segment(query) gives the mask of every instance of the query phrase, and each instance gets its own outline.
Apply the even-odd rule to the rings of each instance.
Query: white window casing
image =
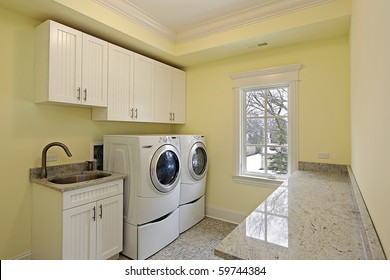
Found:
[[[255,185],[265,187],[277,187],[284,181],[279,179],[270,179],[266,177],[258,176],[253,176],[243,173],[242,150],[244,138],[243,112],[242,99],[243,89],[254,87],[270,87],[281,86],[288,87],[289,91],[288,104],[288,175],[292,174],[298,167],[298,75],[302,65],[300,64],[290,65],[264,69],[241,73],[233,74],[229,77],[233,80],[233,90],[235,97],[235,110],[234,119],[235,127],[234,140],[235,144],[234,153],[234,169],[233,180],[237,182]]]

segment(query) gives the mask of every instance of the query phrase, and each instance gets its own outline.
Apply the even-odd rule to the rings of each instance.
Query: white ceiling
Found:
[[[167,0],[163,1],[159,0],[123,0],[157,21],[168,28],[178,33],[188,29],[220,18],[239,13],[252,8],[270,3],[278,2],[278,0],[196,0]]]

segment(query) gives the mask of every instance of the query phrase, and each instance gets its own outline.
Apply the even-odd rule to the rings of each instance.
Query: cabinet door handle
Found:
[[[87,90],[85,87],[84,92],[84,101],[87,101]]]
[[[93,221],[97,220],[96,219],[96,208],[94,205],[93,210]]]
[[[133,120],[134,116],[134,108],[131,108],[131,117]]]
[[[102,220],[102,211],[103,213],[102,209],[102,205],[101,203],[99,207],[100,209],[100,214],[99,216]]]
[[[170,112],[170,121],[172,121],[172,112]]]
[[[77,92],[78,92],[77,99],[78,100],[80,101],[81,97],[81,89],[82,88],[78,87]]]
[[[171,120],[175,121],[175,113],[172,113],[173,117],[173,119]]]
[[[137,120],[138,116],[138,109],[136,107],[135,112],[135,117]]]

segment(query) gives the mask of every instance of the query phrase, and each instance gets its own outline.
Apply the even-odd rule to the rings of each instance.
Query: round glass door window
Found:
[[[206,174],[207,164],[207,155],[206,148],[203,143],[199,142],[200,143],[195,143],[190,152],[189,163],[189,168],[191,176],[196,180],[200,180],[204,178]]]
[[[180,175],[180,167],[179,152],[174,146],[170,145],[164,145],[157,150],[152,160],[151,165],[151,178],[154,185],[159,191],[164,192],[168,192],[175,188],[178,182]]]

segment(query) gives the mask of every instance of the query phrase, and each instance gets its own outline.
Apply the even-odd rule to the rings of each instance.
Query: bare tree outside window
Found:
[[[247,172],[254,172],[272,175],[285,175],[288,171],[288,87],[277,87],[273,88],[258,88],[248,89],[244,91],[245,101],[246,122],[245,131],[246,166]]]

